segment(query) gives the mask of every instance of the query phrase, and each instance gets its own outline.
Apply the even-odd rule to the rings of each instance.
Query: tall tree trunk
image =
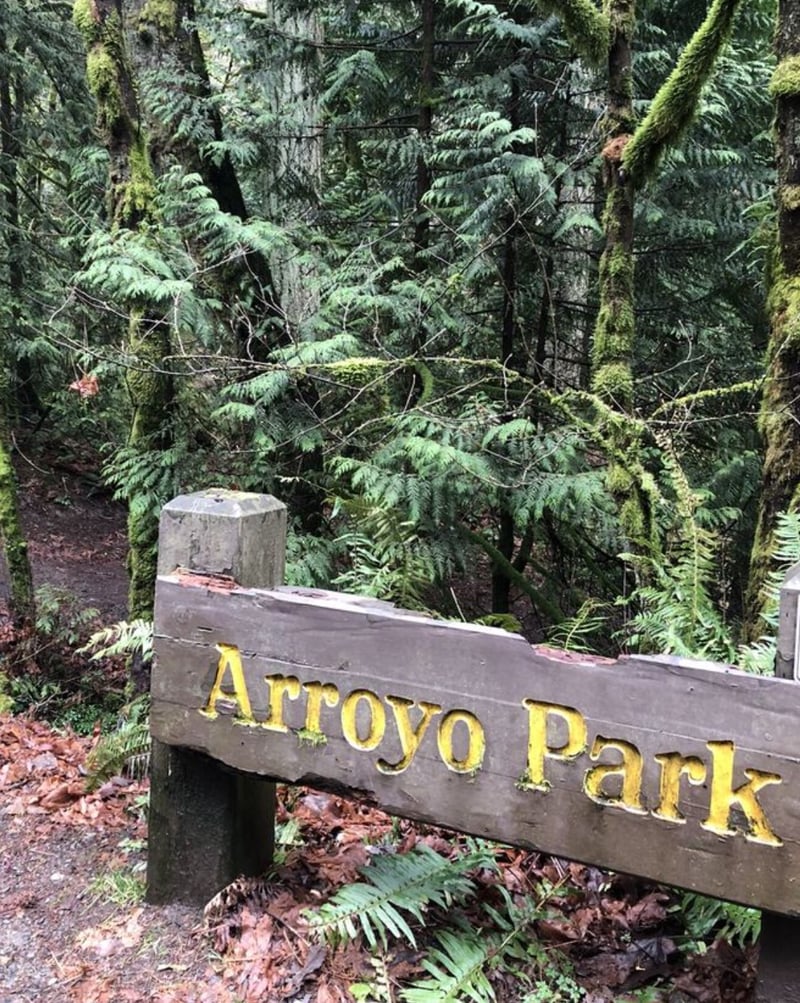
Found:
[[[502,364],[515,372],[525,374],[527,367],[527,362],[521,349],[518,315],[518,228],[515,208],[513,206],[505,222],[505,238],[503,244],[500,360]],[[509,613],[512,578],[509,569],[513,564],[515,545],[516,525],[512,513],[501,504],[498,514],[497,549],[504,560],[500,562],[495,561],[492,566],[492,613]],[[511,90],[507,111],[512,130],[517,130],[520,125],[519,105],[521,92],[516,77],[512,77]],[[517,416],[512,411],[504,416],[504,422],[514,420]],[[525,561],[518,571],[524,571]]]
[[[610,39],[607,117],[603,158],[606,201],[603,219],[606,243],[600,262],[600,306],[594,335],[592,388],[599,397],[620,415],[605,421],[605,446],[612,458],[609,467],[609,487],[617,502],[623,533],[634,549],[645,556],[656,557],[660,551],[660,536],[655,517],[657,489],[642,460],[638,434],[632,436],[623,416],[633,409],[633,356],[635,344],[633,229],[634,192],[655,174],[664,152],[677,143],[695,115],[704,86],[727,39],[740,0],[713,0],[704,20],[682,52],[676,66],[657,93],[644,120],[634,129],[632,78],[632,41],[635,19],[635,0],[609,0]]]
[[[771,85],[776,115],[777,190],[778,214],[777,243],[772,260],[768,305],[771,324],[760,421],[765,450],[758,522],[752,553],[746,609],[745,636],[752,641],[764,630],[759,617],[764,604],[763,590],[774,551],[777,519],[782,512],[798,511],[800,494],[800,69],[800,0],[780,0],[775,40],[777,63]]]
[[[134,76],[141,81],[148,72],[173,65],[175,72],[176,86],[196,99],[204,114],[208,137],[218,146],[224,138],[222,118],[213,96],[204,50],[196,25],[195,0],[131,0],[127,20],[129,47]],[[172,124],[155,121],[145,104],[141,109],[147,122],[153,163],[155,168],[169,155],[177,158],[185,169],[199,174],[222,210],[244,221],[250,218],[233,161],[227,149],[221,157],[210,154],[211,144],[187,136],[176,141]],[[239,356],[244,360],[264,362],[273,346],[286,343],[285,318],[279,303],[269,262],[261,253],[249,249],[245,254],[220,268],[220,282],[229,298],[233,290],[246,288],[246,295],[269,321],[272,337],[267,340],[253,337],[250,325],[242,321],[236,329]]]
[[[435,98],[435,0],[421,0],[422,29],[421,34],[421,59],[417,131],[419,143],[416,164],[415,199],[414,258],[417,271],[425,267],[425,253],[428,247],[430,235],[430,214],[422,202],[431,188],[432,178],[426,155],[425,145],[430,139],[433,123],[433,106]]]
[[[634,185],[622,162],[622,155],[634,131],[632,41],[635,22],[635,0],[611,0],[609,11],[611,29],[608,68],[607,111],[604,125],[603,170],[605,205],[603,216],[605,243],[599,266],[600,305],[593,338],[592,390],[622,416],[631,413],[633,408],[633,359],[635,330],[634,307]],[[650,509],[644,502],[636,476],[619,457],[632,450],[626,423],[621,420],[611,424],[605,433],[613,456],[608,471],[609,488],[617,502],[622,530],[631,547],[650,554],[658,547]]]
[[[24,96],[18,80],[15,93],[11,85],[11,65],[5,32],[0,29],[0,182],[2,186],[4,234],[8,264],[8,288],[7,295],[9,326],[3,333],[0,357],[0,534],[10,582],[10,605],[13,621],[18,628],[31,628],[35,620],[34,595],[27,545],[20,526],[17,482],[11,459],[10,414],[15,410],[10,375],[14,366],[14,356],[20,340],[21,298],[23,290],[23,270],[19,212],[17,174],[19,153],[18,128]]]
[[[279,31],[308,43],[303,54],[292,53],[281,67],[269,94],[270,110],[278,122],[285,121],[287,109],[291,109],[289,129],[279,129],[284,133],[269,169],[271,215],[284,221],[291,227],[295,221],[307,221],[309,207],[318,205],[322,179],[323,133],[319,82],[322,65],[321,50],[324,38],[321,16],[309,5],[299,11],[296,4],[285,0],[266,0],[265,8]],[[319,279],[314,263],[300,262],[295,255],[274,257],[272,264],[280,305],[284,313],[288,331],[297,337],[308,320],[316,314],[320,306]]]
[[[634,122],[632,81],[632,34],[635,21],[635,0],[613,0],[610,6],[611,34],[608,68],[607,111],[604,124],[603,177],[605,196],[604,224],[605,246],[600,263],[600,309],[595,329],[593,348],[593,390],[623,413],[631,412],[633,400],[632,360],[634,339],[633,225],[634,201],[633,185],[620,165],[622,153],[633,132]]]
[[[24,246],[19,205],[18,165],[21,153],[20,132],[22,127],[25,101],[23,74],[13,68],[16,62],[26,57],[19,42],[12,52],[7,49],[6,34],[0,30],[0,52],[4,54],[5,68],[0,74],[0,155],[2,162],[0,173],[4,198],[4,234],[7,251],[8,273],[8,294],[7,301],[11,322],[8,344],[14,346],[14,358],[6,361],[12,364],[15,380],[11,389],[15,413],[31,418],[41,416],[43,409],[35,388],[30,358],[24,346],[25,336],[22,323],[25,280]]]
[[[15,627],[23,631],[32,630],[35,620],[35,608],[33,584],[26,540],[22,532],[19,514],[17,480],[11,460],[10,436],[5,405],[10,393],[7,368],[4,364],[0,380],[0,535],[9,576],[10,592],[10,610]]]
[[[207,134],[218,144],[224,137],[223,121],[213,96],[206,58],[196,24],[195,0],[131,0],[130,33],[132,58],[137,77],[143,78],[147,72],[173,64],[177,85],[197,99],[206,117]],[[227,301],[238,293],[250,303],[247,314],[259,313],[267,323],[267,335],[255,336],[246,317],[236,326],[238,356],[246,363],[265,363],[275,347],[289,345],[301,323],[316,306],[316,298],[307,293],[316,284],[296,267],[279,268],[280,280],[290,307],[288,315],[278,294],[272,265],[264,254],[251,249],[220,267],[218,279]],[[233,161],[226,151],[220,160],[208,152],[212,146],[186,138],[177,143],[169,125],[153,120],[145,106],[142,110],[148,122],[156,161],[167,157],[166,150],[185,167],[200,174],[222,210],[246,222],[250,216]],[[321,528],[325,494],[321,487],[323,460],[321,450],[295,450],[283,457],[286,477],[283,499],[306,532],[315,533]],[[313,427],[319,421],[319,395],[313,381],[301,378],[296,386],[297,399]],[[311,171],[319,170],[317,139],[311,140]],[[287,154],[287,168],[296,169],[295,154]]]
[[[419,8],[421,21],[419,79],[417,115],[417,131],[418,147],[415,169],[415,191],[412,269],[422,278],[428,265],[428,251],[431,228],[431,215],[423,202],[432,185],[432,172],[428,163],[426,146],[432,134],[435,93],[435,39],[436,21],[435,0],[420,0]],[[424,383],[419,366],[411,365],[405,370],[403,382],[404,403],[406,407],[415,407],[424,395]],[[421,317],[411,335],[410,354],[416,358],[424,354],[426,341],[424,321]]]
[[[155,181],[126,44],[124,25],[126,13],[123,0],[75,0],[74,18],[87,44],[87,79],[97,103],[99,129],[110,158],[109,210],[115,228],[134,229],[151,222]],[[164,360],[171,355],[171,330],[161,313],[149,303],[132,300],[129,306],[128,352],[131,360],[127,378],[133,416],[127,447],[140,458],[142,465],[165,466],[162,454],[173,445],[172,414],[175,396],[172,377],[165,371]],[[150,502],[137,493],[135,484],[128,498],[129,582],[129,617],[151,616],[156,571],[157,513]]]

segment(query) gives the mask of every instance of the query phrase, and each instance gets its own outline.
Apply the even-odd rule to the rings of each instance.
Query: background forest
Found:
[[[370,593],[415,608],[522,629],[530,639],[598,650],[661,650],[748,662],[736,647],[763,634],[764,587],[776,546],[785,559],[796,553],[797,523],[779,514],[791,508],[800,448],[793,445],[792,288],[786,222],[800,207],[793,178],[784,176],[776,215],[774,109],[795,92],[791,31],[774,70],[774,3],[716,0],[706,9],[688,0],[630,0],[483,3],[470,0],[324,3],[286,0],[7,0],[0,15],[0,329],[3,335],[0,512],[17,619],[32,619],[33,603],[9,460],[14,443],[66,442],[98,459],[104,481],[129,505],[130,618],[147,616],[151,606],[157,513],[171,496],[213,485],[273,493],[288,504],[291,520],[289,582]]]
[[[20,520],[14,455],[75,454],[126,507],[130,585],[127,629],[105,652],[148,648],[159,509],[173,496],[212,486],[273,493],[290,509],[287,582],[376,595],[409,608],[521,630],[529,640],[600,652],[659,651],[716,659],[771,673],[775,588],[784,567],[800,558],[800,404],[800,0],[506,0],[3,0],[0,4],[0,520],[17,644],[16,679],[0,679],[0,711],[10,708],[34,659],[26,642],[54,610],[37,604]],[[433,980],[401,998],[430,1001],[453,974],[480,999],[496,998],[486,972],[532,964],[551,973],[525,1000],[579,1000],[584,992],[529,935],[548,899],[522,910],[491,888],[485,918],[446,928],[424,967]],[[424,879],[410,909],[420,923],[429,902],[450,904],[450,886],[426,885],[431,867],[455,882],[497,853],[441,840],[436,852],[379,857],[388,871],[414,867]],[[749,943],[759,923],[751,911],[685,895],[676,907],[693,944],[720,931]],[[595,903],[594,874],[536,863],[537,881],[581,883]],[[393,999],[386,956],[357,999]],[[338,893],[385,934],[395,920],[366,909],[357,884]],[[627,889],[630,900],[667,920],[666,894]],[[142,740],[146,705],[139,700],[130,719]],[[124,725],[109,758],[132,751]],[[384,820],[380,840],[399,842],[394,822]],[[101,774],[102,742],[88,767]],[[287,815],[285,845],[298,846]]]

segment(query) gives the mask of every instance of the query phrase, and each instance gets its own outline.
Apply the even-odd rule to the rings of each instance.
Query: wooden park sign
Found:
[[[724,667],[664,657],[601,660],[533,648],[521,638],[493,628],[439,621],[394,609],[390,604],[317,590],[280,588],[285,512],[272,498],[211,492],[177,499],[163,512],[156,607],[156,662],[153,671],[151,725],[155,742],[148,889],[150,900],[205,900],[240,871],[259,872],[270,862],[272,780],[306,784],[368,799],[395,814],[633,874],[794,917],[800,915],[800,692],[792,679],[755,677]]]

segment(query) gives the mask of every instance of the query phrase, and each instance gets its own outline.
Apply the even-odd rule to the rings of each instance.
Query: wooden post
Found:
[[[199,752],[153,741],[147,877],[147,901],[157,904],[178,901],[202,905],[239,875],[255,876],[263,872],[272,861],[274,843],[275,783],[225,769],[222,764]],[[219,490],[209,490],[176,498],[163,508],[160,520],[158,574],[172,574],[178,567],[188,571],[229,575],[241,586],[269,588],[283,583],[286,524],[286,507],[271,496]],[[158,636],[159,606],[157,589],[154,628]]]
[[[762,918],[759,961],[755,1003],[800,1003],[800,919],[764,912]],[[775,674],[783,678],[800,680],[800,636],[798,632],[800,625],[800,564],[789,570],[781,590],[779,623]]]

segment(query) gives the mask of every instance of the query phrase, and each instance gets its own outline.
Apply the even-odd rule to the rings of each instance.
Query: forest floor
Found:
[[[431,943],[429,931],[420,932],[420,950],[396,941],[384,952],[369,952],[360,939],[334,949],[313,938],[304,910],[318,906],[343,885],[353,881],[376,853],[407,851],[421,843],[447,856],[458,852],[459,837],[390,818],[372,807],[300,788],[280,790],[279,820],[290,837],[269,880],[236,883],[206,911],[182,906],[154,907],[143,903],[147,784],[118,776],[89,794],[83,778],[85,759],[96,737],[77,737],[25,716],[0,715],[0,1003],[337,1003],[402,999],[399,987],[423,976],[423,947]],[[500,882],[515,902],[525,900],[545,886],[556,888],[531,928],[542,947],[513,971],[496,969],[491,978],[498,1002],[517,1003],[545,977],[553,987],[531,998],[564,1002],[578,998],[558,973],[572,972],[586,1003],[641,1000],[650,1003],[746,1003],[753,998],[754,950],[742,952],[716,940],[704,954],[689,957],[680,950],[672,899],[665,891],[624,877],[514,849],[496,849],[497,870],[476,874],[477,897],[464,911],[467,922],[481,925],[484,904],[497,905]],[[37,461],[19,463],[23,510],[37,584],[69,589],[76,605],[96,607],[105,623],[125,615],[124,513],[77,470]]]

